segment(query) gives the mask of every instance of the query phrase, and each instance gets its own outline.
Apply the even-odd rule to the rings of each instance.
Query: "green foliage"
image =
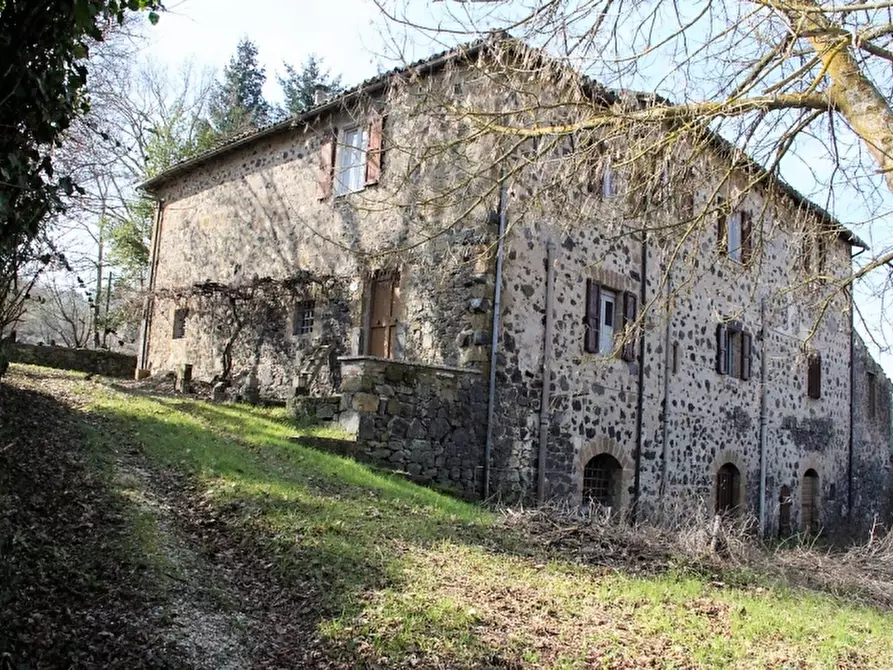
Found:
[[[34,235],[49,214],[61,208],[61,195],[72,193],[76,187],[68,176],[54,174],[51,153],[75,116],[87,112],[88,102],[84,94],[88,73],[85,64],[91,42],[102,41],[104,27],[113,22],[121,22],[129,11],[149,10],[149,21],[157,22],[160,0],[6,0],[0,4],[0,110],[0,254],[6,253]]]
[[[263,94],[262,89],[266,79],[265,69],[258,64],[258,51],[256,45],[246,37],[240,42],[234,55],[224,70],[223,79],[215,91],[210,103],[210,121],[215,132],[220,135],[231,135],[261,127],[271,119],[271,109]]]
[[[297,115],[314,106],[315,91],[319,87],[323,87],[332,95],[339,93],[342,89],[340,76],[332,77],[329,71],[322,69],[322,61],[311,54],[305,61],[300,71],[288,63],[283,64],[287,75],[277,77],[285,99],[285,107],[284,112],[288,115]]]

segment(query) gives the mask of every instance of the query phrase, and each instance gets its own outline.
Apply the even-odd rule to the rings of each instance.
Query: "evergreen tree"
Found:
[[[328,70],[323,71],[321,59],[311,55],[305,61],[300,71],[288,63],[284,64],[286,75],[277,77],[283,92],[285,103],[284,114],[289,115],[296,115],[308,109],[314,105],[315,91],[318,87],[325,87],[331,95],[339,93],[342,89],[340,75],[333,78]]]
[[[271,109],[263,95],[262,89],[266,79],[265,69],[258,64],[258,49],[246,36],[239,44],[235,53],[224,70],[222,82],[217,86],[210,103],[210,122],[217,135],[230,135],[258,128],[268,123],[271,118]]]

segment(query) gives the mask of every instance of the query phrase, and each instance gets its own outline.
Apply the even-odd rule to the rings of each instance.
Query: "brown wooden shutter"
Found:
[[[807,234],[802,242],[801,259],[804,272],[808,275],[811,270],[811,237]]]
[[[728,374],[728,361],[726,353],[728,344],[727,337],[727,330],[726,326],[718,323],[716,331],[717,351],[716,369],[719,374]]]
[[[750,213],[742,210],[741,215],[741,262],[748,265],[752,257],[753,246],[752,239],[752,222]]]
[[[634,361],[636,357],[635,348],[637,338],[634,330],[634,326],[637,315],[637,299],[634,293],[630,292],[624,292],[624,321],[625,327],[623,345],[621,351],[621,358],[626,361]]]
[[[599,347],[600,319],[600,288],[598,284],[591,279],[587,279],[586,284],[586,305],[585,322],[584,351],[590,353],[598,353]]]
[[[720,255],[728,254],[728,227],[729,223],[727,214],[723,211],[720,211],[717,216],[717,248]]]
[[[740,367],[742,380],[749,380],[751,376],[751,364],[752,342],[752,336],[748,333],[742,333],[741,338],[741,363]]]
[[[332,194],[336,151],[336,133],[333,131],[325,136],[320,147],[318,176],[317,183],[317,194],[319,199],[322,200],[329,198]]]
[[[808,358],[807,385],[807,390],[809,398],[819,399],[821,396],[821,357],[818,355],[813,355]]]
[[[365,184],[369,185],[378,184],[381,175],[383,152],[382,153],[383,139],[384,115],[374,110],[368,125],[368,139],[366,155],[366,161]]]

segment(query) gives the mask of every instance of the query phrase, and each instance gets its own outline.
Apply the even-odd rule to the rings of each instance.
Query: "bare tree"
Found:
[[[565,165],[542,181],[553,195],[585,173],[602,170],[608,162],[629,186],[626,223],[613,233],[690,240],[711,234],[716,218],[726,206],[719,191],[689,214],[668,219],[640,216],[644,210],[666,211],[671,193],[682,204],[696,174],[699,183],[724,182],[740,169],[751,175],[749,186],[787,194],[784,176],[871,241],[872,251],[861,255],[849,276],[831,279],[816,260],[809,267],[813,282],[832,284],[838,290],[853,290],[855,280],[876,295],[873,310],[882,309],[893,255],[893,243],[876,224],[891,212],[893,183],[893,44],[893,2],[819,4],[812,0],[757,0],[741,3],[710,1],[692,4],[655,0],[621,4],[613,0],[535,0],[529,3],[479,2],[421,4],[400,0],[379,0],[392,59],[413,61],[412,45],[453,44],[504,30],[549,58],[501,55],[491,59],[478,73],[503,88],[503,106],[483,110],[471,95],[462,100],[443,95],[439,109],[461,127],[524,153],[528,171],[536,163],[547,173],[556,149],[562,153]],[[830,218],[816,208],[795,222],[818,258],[829,230],[809,223]],[[815,302],[815,311],[823,315],[830,307],[830,292]],[[754,226],[772,226],[772,216],[761,216]],[[725,157],[725,165],[704,160],[706,155]],[[647,232],[629,222],[649,220]]]

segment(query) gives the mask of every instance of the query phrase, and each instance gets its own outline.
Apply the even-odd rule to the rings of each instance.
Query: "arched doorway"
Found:
[[[583,492],[582,501],[584,505],[594,503],[606,508],[616,509],[619,505],[620,500],[622,467],[618,460],[608,453],[602,453],[590,459],[585,465],[583,475]]]
[[[716,487],[716,506],[715,510],[717,514],[727,514],[734,513],[740,505],[740,473],[737,467],[731,463],[725,463],[719,470],[717,474]]]
[[[801,503],[801,510],[802,530],[806,533],[812,533],[817,532],[819,525],[818,510],[819,477],[817,472],[813,469],[808,469],[804,475],[802,482]]]
[[[782,537],[790,536],[792,532],[791,519],[792,498],[790,488],[786,485],[782,485],[779,496],[779,535]]]

